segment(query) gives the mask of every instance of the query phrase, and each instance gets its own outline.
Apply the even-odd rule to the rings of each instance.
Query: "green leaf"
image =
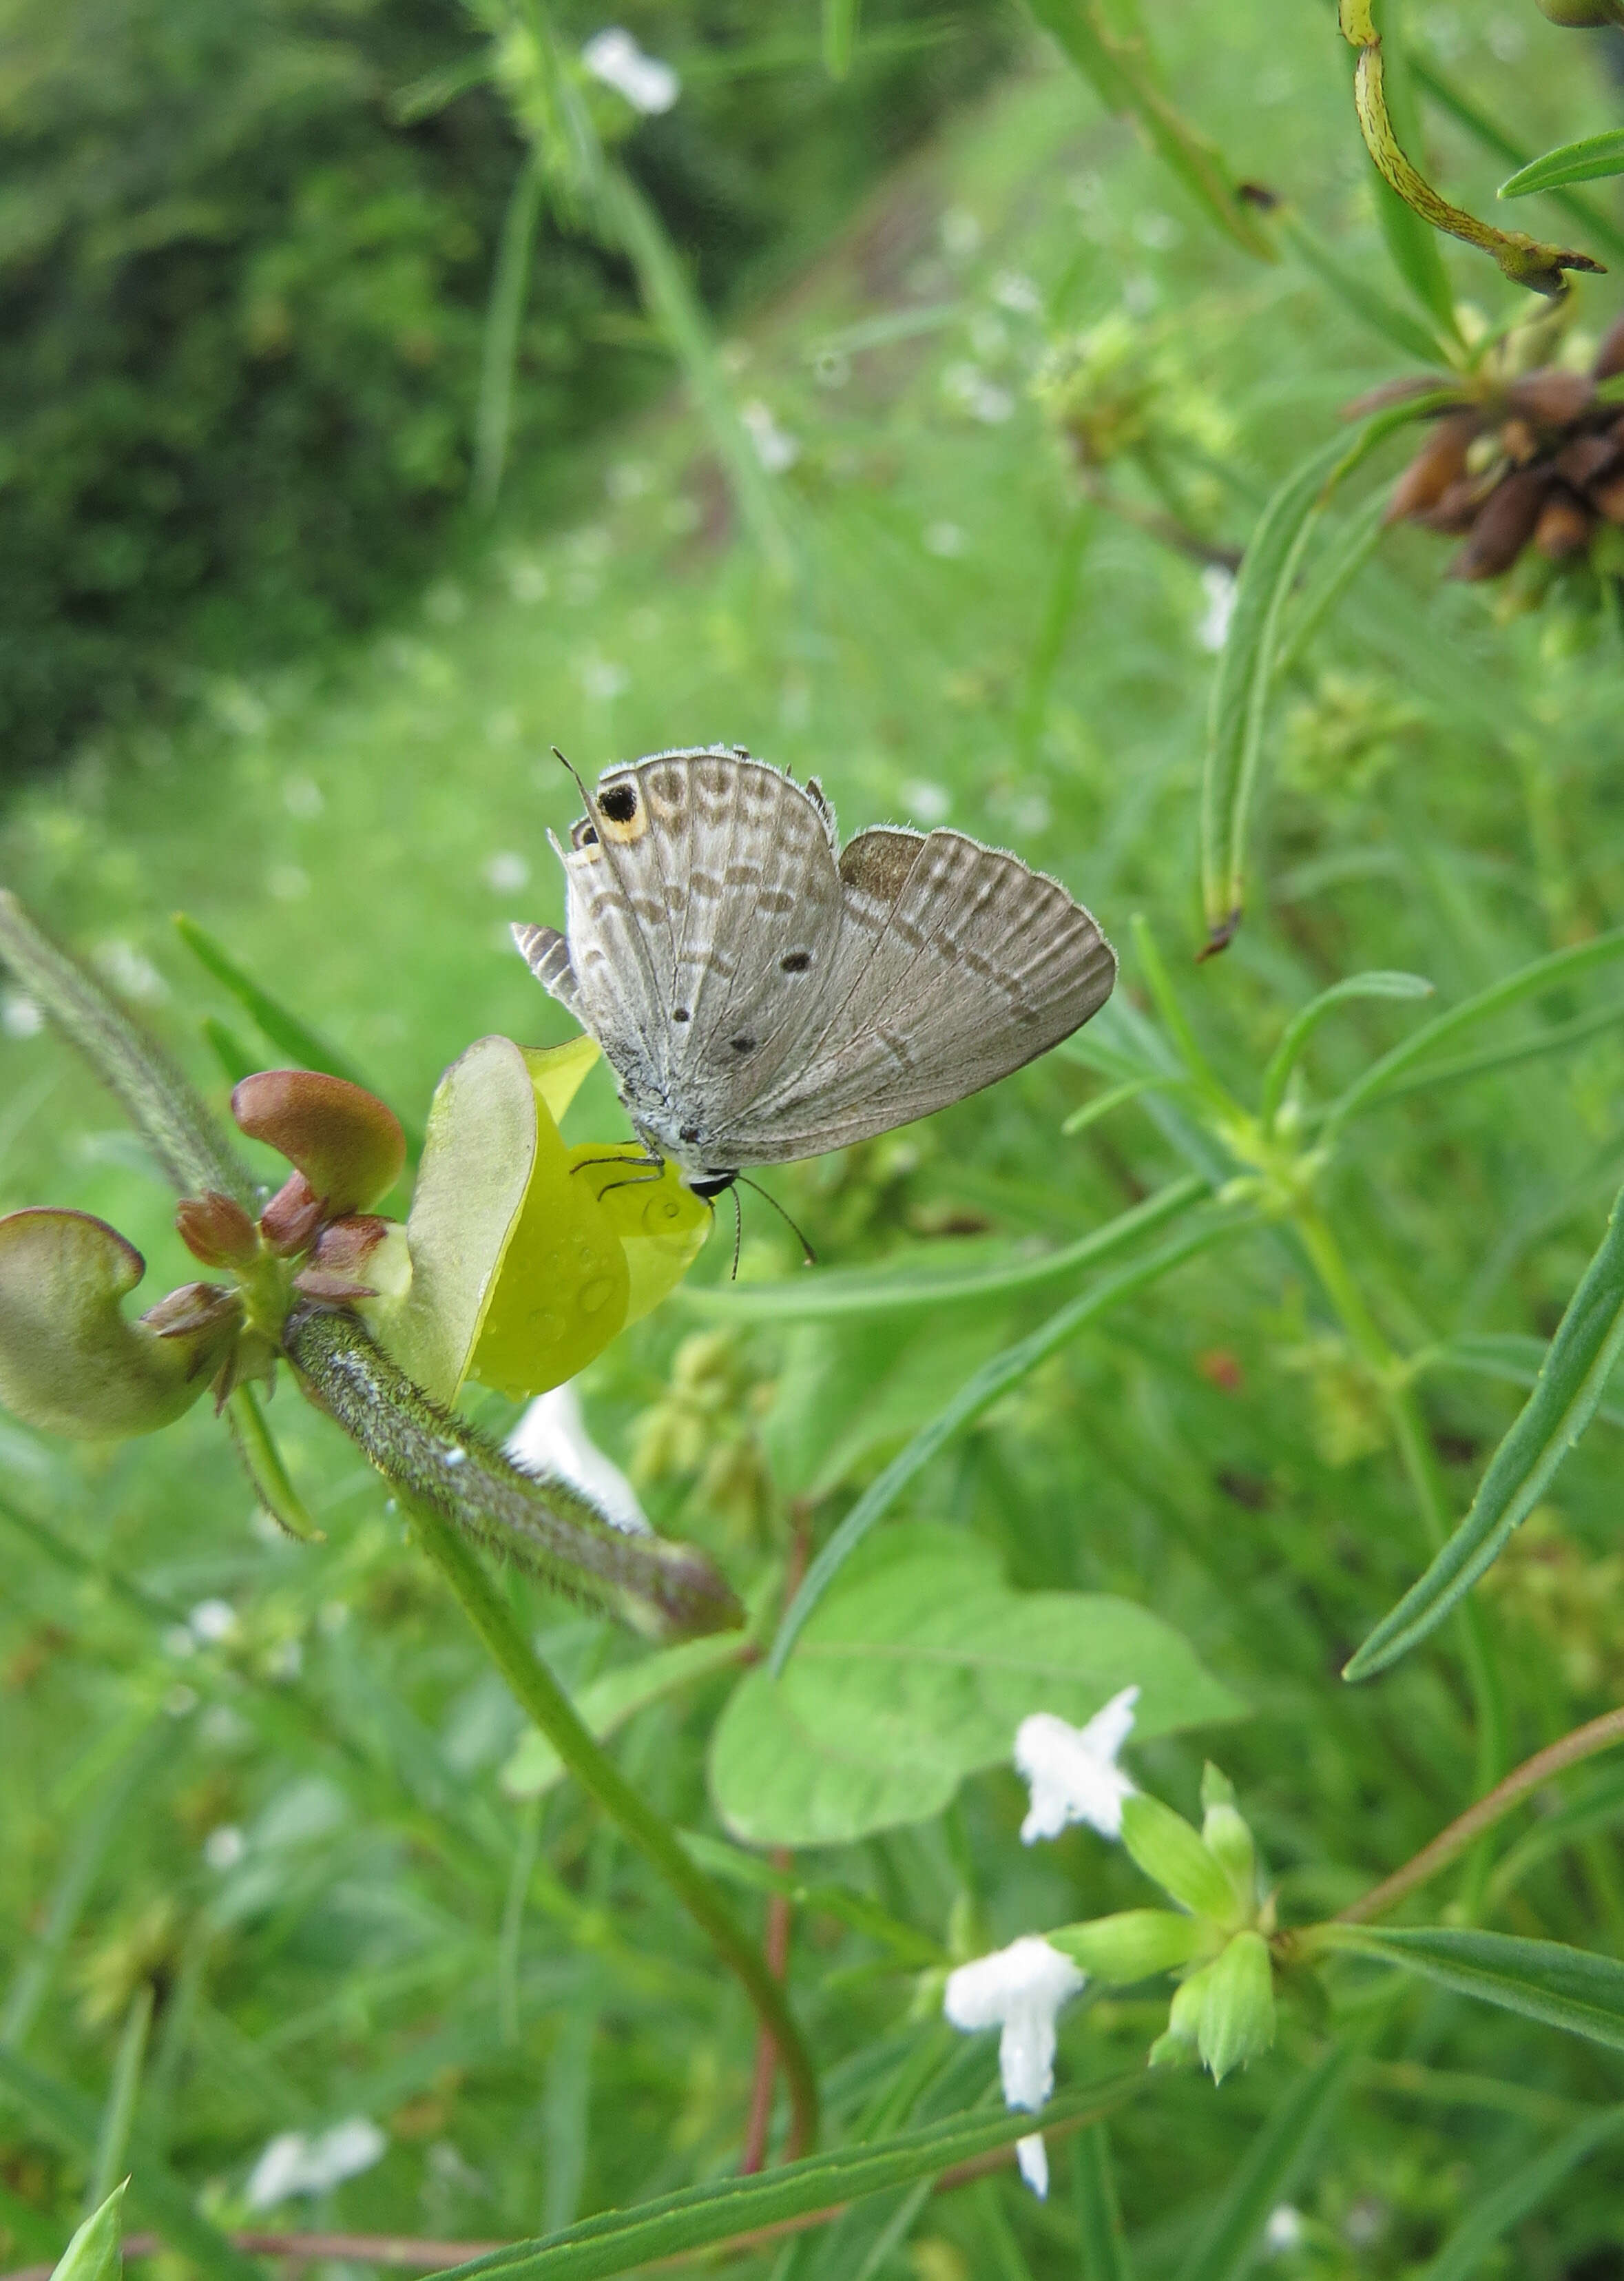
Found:
[[[838,81],[846,78],[854,51],[861,0],[821,0],[821,38],[824,66],[829,77]]]
[[[1072,1959],[1094,1980],[1111,1986],[1128,1986],[1190,1962],[1201,1954],[1207,1937],[1204,1928],[1189,1914],[1157,1909],[1137,1909],[1060,1928],[1043,1935],[1050,1945]]]
[[[196,2210],[190,2190],[171,2171],[159,2154],[137,2138],[131,2153],[132,2173],[127,2192],[130,2207],[162,2235],[167,2246],[220,2281],[264,2281],[258,2267]],[[44,2134],[89,2161],[94,2159],[98,2133],[97,2112],[78,2092],[32,2066],[13,2051],[0,2045],[0,2095],[8,2095]]]
[[[218,1061],[229,1083],[234,1085],[262,1067],[261,1062],[229,1026],[211,1015],[200,1023],[201,1034]]]
[[[866,1270],[815,1270],[769,1283],[701,1288],[683,1285],[677,1295],[683,1305],[719,1319],[832,1319],[857,1315],[935,1311],[945,1305],[980,1300],[1041,1285],[1110,1259],[1210,1194],[1210,1183],[1189,1177],[1175,1181],[1070,1245],[1036,1256],[1004,1250],[1002,1256],[973,1268],[927,1273]],[[1158,1085],[1169,1081],[1153,1075],[1143,1082]]]
[[[1459,86],[1419,50],[1410,50],[1406,59],[1412,79],[1421,90],[1497,159],[1519,167],[1530,163],[1528,148],[1463,93]],[[1582,222],[1595,237],[1624,253],[1624,229],[1589,199],[1571,189],[1559,189],[1551,193],[1554,202]]]
[[[50,2281],[119,2281],[123,2270],[121,2206],[129,2182],[126,2181],[113,2188],[76,2231],[53,2269]]]
[[[1199,1833],[1179,1814],[1154,1798],[1139,1792],[1122,1802],[1122,1844],[1141,1870],[1183,1907],[1202,1917],[1224,1921],[1233,1919],[1236,1901],[1225,1867],[1206,1847]]]
[[[318,1527],[294,1485],[266,1420],[255,1387],[245,1381],[234,1388],[226,1411],[235,1451],[248,1474],[260,1508],[296,1540],[311,1543],[326,1542],[325,1533]]]
[[[1417,2281],[1466,2281],[1479,2272],[1496,2244],[1514,2226],[1544,2203],[1562,2181],[1600,2145],[1624,2128],[1624,2107],[1615,2107],[1581,2121],[1542,2153],[1519,2167],[1476,2200],[1435,2258],[1421,2269]]]
[[[533,143],[522,159],[502,224],[483,333],[480,387],[474,418],[474,453],[470,491],[475,506],[487,514],[496,506],[508,452],[512,408],[524,311],[531,281],[536,233],[547,193],[547,169],[541,149]]]
[[[1228,2073],[1263,2055],[1274,2043],[1275,2020],[1270,1956],[1267,1944],[1258,1931],[1247,1929],[1235,1933],[1207,1969],[1205,1997],[1198,2034],[1199,2057],[1220,2084]]]
[[[80,1051],[114,1094],[179,1194],[198,1195],[213,1189],[248,1207],[255,1204],[255,1184],[210,1112],[169,1056],[138,1026],[92,976],[43,934],[12,893],[0,890],[0,957],[49,1019]]]
[[[839,1569],[905,1488],[956,1432],[1088,1325],[1122,1301],[1145,1288],[1191,1256],[1248,1223],[1243,1214],[1214,1214],[1143,1259],[1099,1281],[1066,1304],[1034,1332],[995,1357],[959,1388],[949,1403],[887,1467],[858,1499],[813,1561],[796,1598],[781,1620],[768,1663],[774,1676],[782,1672],[797,1635]]]
[[[1317,2133],[1342,2090],[1353,2057],[1347,2046],[1333,2045],[1305,2077],[1293,2077],[1231,2175],[1211,2220],[1177,2273],[1177,2281],[1234,2281],[1251,2265],[1258,2238],[1272,2209],[1286,2198]]]
[[[1501,198],[1515,198],[1578,182],[1613,176],[1624,172],[1624,129],[1613,128],[1555,148],[1520,169],[1500,185],[1497,194]]]
[[[0,1404],[40,1430],[77,1438],[119,1439],[155,1431],[184,1413],[202,1395],[241,1327],[242,1304],[225,1287],[194,1285],[188,1291],[200,1295],[187,1327],[165,1335],[149,1321],[128,1322],[120,1303],[145,1273],[142,1255],[103,1221],[81,1212],[31,1207],[0,1218]]]
[[[1515,1528],[1535,1505],[1594,1415],[1624,1347],[1624,1194],[1622,1190],[1613,1205],[1604,1237],[1565,1311],[1528,1400],[1492,1457],[1468,1513],[1417,1582],[1367,1637],[1345,1668],[1344,1678],[1360,1680],[1389,1666],[1429,1634],[1492,1563]]]
[[[723,1635],[694,1640],[657,1651],[604,1674],[573,1698],[575,1712],[596,1740],[602,1742],[615,1734],[643,1707],[740,1661],[744,1645],[738,1636]],[[520,1800],[541,1797],[564,1777],[565,1769],[554,1749],[539,1729],[532,1728],[522,1736],[500,1773],[501,1788],[509,1798]]]
[[[366,1077],[342,1053],[293,1014],[243,970],[210,932],[184,913],[175,913],[172,920],[179,937],[204,968],[248,1013],[270,1044],[301,1067],[345,1080],[367,1090]]]
[[[1374,970],[1343,978],[1311,1001],[1291,1019],[1266,1069],[1259,1099],[1259,1117],[1271,1125],[1281,1106],[1292,1071],[1319,1025],[1338,1005],[1355,1000],[1383,998],[1411,1001],[1433,994],[1434,985],[1424,978],[1403,971]]]
[[[1241,195],[1235,179],[1217,146],[1175,110],[1158,83],[1142,38],[1127,36],[1112,26],[1097,0],[1029,0],[1032,12],[1109,110],[1134,116],[1150,146],[1217,226],[1240,249],[1257,259],[1275,260],[1275,251],[1255,211]]]
[[[1291,617],[1278,642],[1273,668],[1277,684],[1283,681],[1296,668],[1320,627],[1377,549],[1386,530],[1387,493],[1380,489],[1350,512],[1329,535],[1309,570],[1303,576],[1294,598]]]
[[[1107,2126],[1101,2122],[1078,2133],[1074,2140],[1073,2185],[1080,2241],[1082,2281],[1132,2281],[1133,2270],[1123,2227],[1111,2156]]]
[[[1315,1929],[1316,1945],[1363,1954],[1408,1970],[1436,1984],[1613,2049],[1624,2050],[1624,1962],[1560,1944],[1472,1929],[1440,1927],[1394,1929],[1332,1923]]]
[[[1624,928],[1539,958],[1427,1024],[1368,1068],[1331,1107],[1323,1131],[1328,1140],[1352,1116],[1397,1087],[1396,1081],[1439,1045],[1466,1029],[1528,998],[1565,985],[1624,955]]]
[[[860,2197],[935,2176],[962,2161],[1011,2144],[1036,2128],[1058,2127],[1110,2112],[1140,2089],[1147,2078],[1142,2071],[1057,2097],[1038,2115],[976,2110],[874,2143],[859,2143],[750,2176],[720,2179],[666,2196],[629,2210],[609,2210],[558,2234],[447,2269],[459,2281],[499,2275],[502,2281],[606,2281],[658,2260],[716,2245],[758,2228],[839,2208]]]
[[[712,1737],[711,1790],[727,1826],[747,1844],[794,1845],[845,1843],[875,1830],[927,1819],[948,1803],[966,1775],[1010,1760],[1017,1726],[1028,1713],[1044,1709],[1081,1725],[1122,1686],[1139,1684],[1135,1738],[1242,1714],[1243,1705],[1204,1670],[1185,1641],[1151,1612],[1111,1597],[1063,1593],[1018,1594],[1003,1586],[994,1554],[975,1538],[937,1524],[914,1522],[889,1530],[819,1605],[783,1677],[752,1670],[735,1690]]]

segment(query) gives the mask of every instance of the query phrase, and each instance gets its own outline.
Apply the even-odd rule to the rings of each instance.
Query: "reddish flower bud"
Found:
[[[1398,476],[1383,519],[1388,523],[1417,515],[1435,507],[1449,489],[1465,476],[1466,450],[1477,430],[1477,415],[1467,411],[1451,414],[1439,422],[1420,451]]]
[[[320,1230],[311,1250],[309,1262],[294,1278],[295,1285],[306,1297],[341,1304],[378,1295],[378,1287],[366,1279],[368,1261],[396,1224],[380,1216],[357,1214],[329,1223]]]
[[[1589,496],[1593,506],[1611,523],[1624,524],[1624,471],[1589,487]]]
[[[360,1086],[310,1070],[260,1072],[241,1080],[232,1096],[232,1115],[245,1134],[269,1143],[306,1175],[312,1191],[327,1203],[329,1217],[369,1206],[391,1187],[404,1166],[405,1149],[403,1128],[388,1106]]]
[[[1450,484],[1433,507],[1415,514],[1412,518],[1428,529],[1450,536],[1459,536],[1471,530],[1487,497],[1486,478],[1467,474]]]
[[[242,1323],[244,1309],[240,1295],[229,1287],[200,1281],[179,1287],[139,1318],[141,1324],[160,1339],[196,1341],[198,1344],[189,1377],[219,1363],[222,1346]]]
[[[1533,535],[1535,547],[1552,561],[1562,561],[1587,548],[1593,527],[1593,517],[1570,493],[1559,489],[1551,493],[1540,511]]]
[[[1550,367],[1528,375],[1506,389],[1506,399],[1511,408],[1541,427],[1554,428],[1565,427],[1590,408],[1595,402],[1596,386],[1590,375]]]
[[[266,1245],[281,1257],[294,1256],[304,1251],[312,1242],[323,1217],[324,1202],[302,1171],[295,1171],[266,1207],[260,1218],[260,1230]]]
[[[1591,366],[1592,374],[1598,383],[1624,372],[1624,313],[1616,319],[1603,337]]]
[[[174,1220],[179,1235],[196,1257],[209,1266],[247,1266],[255,1256],[259,1245],[256,1226],[247,1211],[232,1198],[213,1190],[202,1196],[183,1199],[177,1208]]]
[[[1506,476],[1492,491],[1474,522],[1469,537],[1445,575],[1471,583],[1498,576],[1512,566],[1533,536],[1549,487],[1549,477],[1543,469],[1527,469]]]
[[[1588,434],[1574,438],[1559,452],[1552,463],[1554,472],[1576,490],[1582,490],[1618,460],[1624,448],[1618,437],[1611,434]]]

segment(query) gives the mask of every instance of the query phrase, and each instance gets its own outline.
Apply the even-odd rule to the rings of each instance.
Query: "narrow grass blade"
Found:
[[[1500,185],[1497,194],[1500,198],[1515,198],[1579,182],[1609,177],[1624,173],[1624,129],[1614,128],[1555,148],[1516,172]]]
[[[91,2176],[86,2197],[87,2219],[95,2215],[112,2196],[125,2159],[136,2109],[154,2007],[154,1991],[150,1980],[140,1986],[127,2014],[98,2130]]]
[[[1624,2107],[1614,2107],[1582,2121],[1536,2156],[1513,2171],[1479,2200],[1431,2262],[1422,2269],[1417,2281],[1466,2281],[1480,2270],[1494,2246],[1515,2225],[1546,2202],[1562,2181],[1603,2143],[1624,2128]]]
[[[861,0],[821,0],[821,43],[825,69],[833,80],[843,80],[849,72],[854,51]]]
[[[1352,2053],[1344,2045],[1333,2045],[1305,2080],[1295,2079],[1256,2136],[1224,2191],[1211,2222],[1179,2271],[1177,2281],[1233,2281],[1251,2265],[1259,2235],[1270,2212],[1287,2194],[1315,2135],[1341,2092],[1351,2063]]]
[[[180,1195],[198,1195],[213,1188],[250,1207],[255,1200],[254,1184],[202,1100],[165,1051],[140,1028],[90,974],[42,932],[13,895],[0,890],[0,956],[42,1011],[81,1052],[115,1095]]]
[[[529,282],[536,234],[546,189],[546,167],[539,147],[531,145],[521,163],[503,221],[484,330],[479,395],[475,412],[473,465],[470,490],[475,507],[488,514],[496,505],[507,458],[520,330]]]
[[[1326,1120],[1325,1133],[1328,1140],[1351,1117],[1393,1088],[1397,1080],[1438,1046],[1469,1027],[1528,998],[1577,979],[1582,975],[1624,956],[1624,928],[1545,955],[1434,1019],[1376,1062],[1333,1104]]]
[[[1266,1125],[1272,1123],[1280,1108],[1293,1070],[1320,1023],[1340,1005],[1352,1001],[1381,998],[1412,1001],[1434,994],[1434,985],[1424,978],[1399,970],[1374,970],[1349,977],[1320,994],[1299,1010],[1288,1025],[1265,1071],[1260,1094],[1259,1115]]]
[[[461,2281],[485,2275],[501,2275],[504,2281],[604,2281],[664,2257],[723,2243],[759,2228],[835,2210],[863,2196],[933,2177],[962,2161],[1012,2143],[1036,2127],[1050,2128],[1104,2114],[1130,2097],[1147,2078],[1140,2072],[1060,2096],[1038,2115],[980,2109],[876,2142],[860,2143],[750,2177],[716,2180],[629,2209],[607,2211],[551,2238],[502,2251],[450,2270]]]
[[[122,2204],[127,2187],[121,2183],[101,2197],[73,2236],[53,2270],[50,2281],[119,2281],[122,2271]]]
[[[690,394],[724,468],[742,519],[774,576],[788,581],[797,569],[797,553],[785,517],[753,439],[743,421],[721,368],[710,324],[658,214],[625,170],[611,167],[605,176],[601,197],[605,220],[635,269],[645,305],[662,327],[684,373]]]
[[[1274,669],[1277,684],[1283,681],[1296,668],[1316,633],[1377,549],[1386,530],[1387,493],[1380,488],[1351,511],[1326,540],[1312,567],[1299,584],[1290,620],[1279,638]]]
[[[189,2191],[158,2157],[137,2140],[131,2150],[132,2172],[127,2195],[130,2207],[160,2233],[168,2246],[218,2281],[264,2281],[258,2267],[196,2210]],[[30,2065],[12,2052],[0,2049],[0,2095],[9,2096],[44,2134],[88,2161],[93,2160],[97,2138],[96,2112],[78,2092]]]
[[[1491,1458],[1468,1514],[1414,1586],[1367,1637],[1344,1670],[1344,1678],[1360,1680],[1386,1668],[1430,1633],[1489,1566],[1540,1496],[1593,1416],[1624,1347],[1624,1196],[1622,1190],[1612,1209],[1604,1236],[1562,1318],[1528,1402]]]
[[[201,1033],[215,1056],[229,1083],[235,1086],[245,1077],[256,1072],[264,1065],[262,1060],[255,1055],[228,1026],[213,1017],[205,1017],[200,1025]]]
[[[1397,1929],[1333,1924],[1315,1929],[1315,1945],[1364,1954],[1418,1975],[1431,1983],[1613,2049],[1624,2051],[1624,1961],[1559,1944],[1466,1929],[1436,1927]]]
[[[173,922],[179,937],[204,969],[233,996],[254,1021],[268,1041],[294,1063],[373,1090],[357,1067],[255,981],[210,932],[183,913],[176,913]]]
[[[1275,260],[1276,253],[1256,213],[1240,194],[1235,178],[1215,144],[1176,112],[1158,83],[1142,39],[1125,37],[1112,26],[1099,0],[1028,0],[1033,14],[1110,111],[1133,115],[1153,150],[1208,217],[1239,248],[1257,259]]]
[[[1082,2281],[1132,2281],[1133,2269],[1121,2220],[1106,2124],[1101,2122],[1079,2133],[1074,2141],[1073,2163],[1074,2200],[1079,2231]]]
[[[947,1304],[985,1299],[1059,1280],[1079,1269],[1100,1264],[1188,1210],[1210,1193],[1210,1183],[1198,1176],[1186,1176],[1072,1244],[1043,1255],[997,1262],[959,1273],[927,1276],[835,1270],[808,1273],[781,1282],[705,1290],[680,1286],[673,1298],[697,1311],[727,1319],[815,1319],[934,1309]],[[1134,1082],[1149,1086],[1166,1082],[1155,1078]]]
[[[1602,1007],[1562,1024],[1555,1025],[1535,1037],[1426,1068],[1384,1087],[1382,1098],[1388,1100],[1412,1092],[1505,1070],[1589,1040],[1624,1022],[1624,1001]]]
[[[1168,1085],[1179,1080],[1155,1077],[1144,1077],[1126,1081],[1111,1087],[1080,1108],[1066,1118],[1060,1128],[1062,1137],[1069,1138],[1078,1135],[1145,1092],[1166,1089]]]
[[[1442,344],[1436,335],[1406,309],[1371,285],[1362,273],[1349,265],[1289,207],[1281,207],[1275,217],[1279,231],[1297,258],[1354,315],[1385,339],[1425,366],[1437,364]]]
[[[781,1673],[801,1628],[845,1561],[904,1489],[958,1429],[985,1410],[1001,1395],[1089,1324],[1201,1251],[1251,1223],[1244,1213],[1211,1217],[1137,1262],[1097,1282],[1067,1303],[1027,1337],[997,1355],[962,1386],[935,1418],[917,1434],[860,1496],[813,1561],[780,1627],[769,1661],[774,1676]]]

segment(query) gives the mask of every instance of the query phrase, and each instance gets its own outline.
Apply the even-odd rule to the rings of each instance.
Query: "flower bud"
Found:
[[[1551,561],[1563,561],[1588,547],[1594,520],[1583,506],[1565,491],[1553,491],[1542,508],[1534,533],[1534,545]]]
[[[308,1297],[335,1304],[402,1294],[410,1278],[410,1261],[403,1226],[380,1216],[355,1214],[328,1223],[319,1231],[310,1252],[308,1262],[294,1277],[295,1287]],[[399,1237],[398,1247],[389,1244],[390,1236]]]
[[[195,1256],[206,1265],[243,1267],[251,1263],[258,1250],[258,1235],[250,1214],[235,1200],[215,1190],[200,1196],[183,1199],[176,1208],[175,1223],[178,1234]]]
[[[1235,1919],[1234,1896],[1228,1874],[1192,1827],[1169,1808],[1142,1792],[1123,1800],[1121,1834],[1123,1843],[1138,1867],[1192,1914],[1227,1923]]]
[[[1189,2064],[1197,2057],[1198,2043],[1212,1966],[1209,1964],[1192,1975],[1177,1987],[1170,2006],[1168,2029],[1152,2045],[1148,2056],[1151,2067]]]
[[[1389,524],[1434,508],[1450,488],[1466,474],[1467,448],[1477,432],[1478,416],[1469,410],[1452,414],[1439,422],[1423,446],[1397,478],[1382,519]]]
[[[1591,364],[1592,375],[1598,382],[1612,377],[1624,370],[1624,314],[1616,319],[1605,335]]]
[[[1200,2057],[1217,2080],[1270,2049],[1274,2039],[1275,2022],[1271,1960],[1266,1942],[1254,1930],[1237,1932],[1203,1976],[1206,1982],[1197,2034]]]
[[[204,1334],[219,1343],[219,1334],[234,1333],[243,1318],[243,1303],[237,1291],[226,1287],[200,1281],[180,1286],[138,1318],[142,1325],[160,1339],[196,1341]],[[195,1376],[202,1360],[201,1356],[188,1374]]]
[[[256,1073],[240,1081],[232,1094],[232,1113],[242,1132],[273,1147],[302,1171],[332,1217],[369,1207],[395,1184],[404,1163],[405,1145],[401,1125],[388,1106],[360,1086],[321,1072],[295,1070]]]
[[[1091,1978],[1111,1986],[1127,1986],[1190,1962],[1203,1952],[1205,1928],[1199,1920],[1186,1914],[1151,1909],[1127,1911],[1094,1921],[1071,1925],[1044,1935],[1051,1945],[1076,1962]]]
[[[1251,1831],[1234,1805],[1226,1802],[1217,1802],[1208,1807],[1204,1819],[1202,1840],[1222,1866],[1230,1883],[1236,1907],[1243,1920],[1251,1919],[1257,1908],[1257,1868],[1255,1847]]]
[[[1560,428],[1567,426],[1591,407],[1596,398],[1596,384],[1591,375],[1550,366],[1529,374],[1511,384],[1505,392],[1507,403],[1518,413],[1542,428]]]
[[[1548,491],[1549,478],[1544,468],[1530,468],[1510,475],[1495,488],[1478,514],[1466,543],[1445,575],[1465,582],[1476,582],[1499,576],[1513,564],[1533,535]]]
[[[279,1256],[292,1257],[304,1251],[312,1241],[323,1216],[323,1202],[302,1171],[295,1171],[266,1207],[260,1219],[260,1231],[268,1248]]]

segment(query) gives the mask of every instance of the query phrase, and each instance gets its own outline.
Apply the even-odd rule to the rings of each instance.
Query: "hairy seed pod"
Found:
[[[1543,469],[1525,469],[1509,476],[1495,488],[1476,518],[1467,541],[1445,574],[1455,579],[1472,583],[1497,576],[1511,568],[1533,536],[1550,483]]]

